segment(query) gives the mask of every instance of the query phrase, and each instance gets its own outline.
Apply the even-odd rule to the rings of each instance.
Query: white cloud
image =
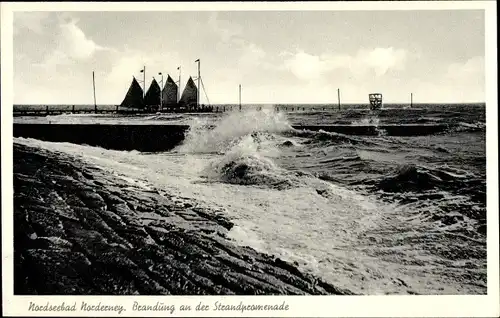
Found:
[[[152,59],[145,56],[146,55],[135,53],[137,54],[124,54],[116,60],[110,72],[107,76],[107,80],[111,83],[122,82],[129,82],[133,75],[138,77],[140,70],[144,68],[142,67],[147,64],[149,68]],[[146,69],[146,76],[148,73],[148,69]]]
[[[287,68],[299,79],[308,81],[316,79],[320,77],[326,69],[328,62],[322,59],[318,56],[309,54],[304,52],[298,52],[292,57],[288,59],[284,62],[286,68]]]
[[[217,37],[215,47],[215,51],[220,55],[226,56],[227,64],[233,66],[220,69],[217,72],[217,77],[219,81],[224,83],[245,81],[248,76],[257,76],[260,68],[261,71],[272,69],[272,64],[265,60],[268,56],[266,51],[260,46],[242,37],[243,31],[241,25],[231,21],[218,19],[218,13],[214,12],[209,17],[208,21],[209,31]]]
[[[358,52],[357,59],[363,64],[371,68],[376,72],[377,76],[381,76],[386,74],[390,69],[400,70],[404,68],[404,64],[406,60],[407,54],[404,49],[395,49],[392,47],[387,48],[376,48],[372,50],[362,50]]]
[[[242,34],[242,30],[241,26],[227,21],[219,20],[218,17],[218,13],[214,12],[209,16],[208,24],[212,31],[220,37],[223,42],[227,42]]]
[[[52,69],[58,65],[67,65],[77,61],[84,61],[90,59],[98,51],[111,51],[111,49],[96,44],[93,40],[89,39],[81,29],[77,25],[78,20],[70,18],[59,18],[58,32],[55,40],[57,44],[56,48],[46,56],[43,62],[35,65],[47,69]]]
[[[470,102],[485,101],[485,61],[483,56],[477,56],[471,58],[464,62],[459,62],[451,63],[448,67],[446,73],[442,76],[434,80],[434,85],[429,84],[425,85],[426,89],[426,92],[430,92],[446,101],[457,101]],[[440,90],[436,91],[437,87]]]
[[[238,67],[242,67],[247,68],[245,67],[255,68],[266,56],[266,52],[260,47],[253,43],[243,43],[242,46],[243,53],[239,59],[239,63]]]
[[[449,82],[436,80],[434,81],[416,81],[412,87],[413,97],[414,102],[427,102],[446,103],[453,102],[451,103],[485,102],[485,95],[484,86],[477,86],[473,87],[461,82]]]
[[[105,96],[106,102],[113,103],[119,103],[124,96],[129,85],[133,75],[137,80],[142,81],[144,74],[140,72],[146,65],[146,90],[147,90],[154,76],[160,85],[161,76],[157,73],[162,71],[165,82],[168,72],[175,72],[180,61],[179,56],[176,52],[162,53],[148,53],[132,50],[128,50],[123,52],[117,52],[111,71],[103,78],[103,85],[108,88]],[[176,81],[177,73],[170,73],[171,77]],[[184,75],[183,82],[187,80],[186,74]],[[141,87],[143,86],[141,81]]]
[[[76,25],[77,21],[73,20],[59,25],[61,33],[59,41],[59,50],[63,52],[71,58],[78,60],[82,60],[90,58],[98,50],[104,50],[105,48],[97,44],[93,41],[87,38],[83,31]]]
[[[14,12],[14,22],[13,20],[14,27],[14,32],[15,34],[19,32],[23,29],[29,30],[38,34],[42,34],[46,22],[50,15],[50,12],[39,11],[35,12]]]
[[[283,87],[283,91],[288,93],[278,98],[285,100],[307,102],[336,101],[336,87],[340,87],[344,102],[366,102],[367,94],[373,91],[381,91],[389,102],[403,102],[409,100],[409,95],[412,91],[417,102],[476,102],[484,100],[485,65],[484,57],[480,56],[474,57],[462,62],[454,62],[443,68],[419,78],[407,75],[405,81],[402,75],[392,76],[391,71],[404,70],[410,58],[415,58],[404,49],[386,48],[360,49],[353,55],[331,54],[316,55],[300,51],[295,53],[283,52],[281,55],[285,68],[303,82],[300,84],[294,84],[288,88]],[[337,75],[333,82],[327,79],[332,77],[332,73]]]
[[[284,66],[298,78],[305,81],[317,80],[322,78],[327,73],[336,70],[345,70],[355,77],[367,76],[371,71],[378,77],[384,76],[390,70],[403,70],[407,59],[407,52],[403,49],[395,49],[390,47],[388,48],[375,48],[371,50],[361,49],[354,55],[338,54],[329,54],[315,55],[300,51],[294,54],[287,52],[280,54],[283,57],[289,57],[284,60]]]
[[[46,71],[50,71],[54,69],[57,65],[67,65],[71,63],[71,60],[65,52],[61,51],[58,49],[56,49],[47,56],[42,63],[33,63],[34,68],[35,67],[39,67],[45,70]]]
[[[265,57],[266,53],[263,48],[252,42],[248,41],[242,37],[242,26],[226,20],[219,20],[217,11],[210,15],[208,24],[213,32],[219,37],[220,41],[216,47],[222,50],[227,49],[234,51],[241,51],[242,53],[239,58],[238,63],[242,66],[250,65],[253,67]]]
[[[477,56],[470,59],[463,63],[453,63],[449,65],[446,76],[449,79],[455,79],[473,81],[480,81],[484,82],[485,74],[485,61],[483,56]]]

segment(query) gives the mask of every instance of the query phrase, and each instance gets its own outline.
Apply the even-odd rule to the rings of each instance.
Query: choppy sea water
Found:
[[[17,122],[148,124],[187,123],[191,127],[183,143],[170,152],[148,153],[117,151],[75,144],[44,142],[31,139],[16,138],[14,142],[72,154],[130,181],[154,185],[172,193],[197,199],[222,209],[237,224],[229,234],[236,242],[298,263],[303,270],[311,272],[340,287],[362,294],[486,294],[486,188],[485,105],[427,105],[419,108],[405,109],[401,107],[374,112],[363,109],[350,109],[339,111],[307,108],[290,112],[275,112],[275,106],[216,114],[161,114],[121,117],[114,115],[65,115],[34,118],[15,118]],[[359,125],[410,124],[416,123],[437,123],[454,124],[447,132],[428,136],[386,136],[382,129],[377,136],[356,136],[318,131],[296,130],[290,125],[339,124]]]

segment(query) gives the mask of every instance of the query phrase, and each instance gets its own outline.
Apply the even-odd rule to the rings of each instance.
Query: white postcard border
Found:
[[[7,316],[82,316],[116,316],[117,312],[44,312],[27,310],[31,301],[44,306],[48,300],[55,305],[62,303],[71,304],[76,302],[79,309],[82,302],[95,303],[104,302],[108,305],[123,305],[128,310],[120,314],[126,316],[202,316],[233,317],[240,316],[263,317],[328,317],[332,316],[355,317],[385,317],[389,316],[410,317],[476,317],[499,316],[499,289],[498,244],[499,240],[498,217],[498,177],[497,68],[496,12],[495,1],[427,1],[397,2],[381,1],[377,2],[306,2],[212,3],[208,2],[174,3],[74,3],[70,2],[52,3],[1,3],[1,77],[2,189],[2,262],[3,314]],[[12,123],[13,87],[13,11],[158,11],[162,10],[195,11],[268,10],[450,10],[485,9],[485,38],[487,127],[487,228],[488,244],[487,259],[488,263],[487,276],[488,295],[480,296],[104,296],[13,296],[13,226]],[[246,304],[280,304],[284,301],[291,309],[287,311],[247,311],[243,312],[225,311],[178,311],[181,305],[197,306],[201,301],[212,308],[215,301],[237,305],[241,301]],[[131,311],[134,301],[153,305],[157,302],[176,305],[175,313]]]

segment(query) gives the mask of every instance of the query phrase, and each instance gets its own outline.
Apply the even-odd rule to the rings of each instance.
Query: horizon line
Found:
[[[455,105],[478,104],[486,104],[486,101],[468,102],[426,102],[410,103],[406,102],[387,102],[382,104],[387,105],[436,105],[442,104]],[[334,102],[330,102],[320,103],[322,102],[314,103],[290,102],[281,102],[277,103],[269,102],[261,102],[257,103],[242,103],[241,105],[274,105],[278,106],[285,105],[332,105],[338,107],[338,103]],[[42,105],[51,106],[49,105],[58,106],[70,106],[74,105],[77,106],[81,106],[94,105],[94,103],[59,103],[55,104],[51,103],[42,103],[38,104],[28,103],[13,103],[13,106],[38,106]],[[341,103],[340,106],[347,105],[370,105],[370,102],[350,102],[346,103]],[[207,105],[239,105],[237,102],[233,103],[229,103],[200,103]],[[95,105],[100,106],[120,106],[119,104],[105,103],[97,104]]]

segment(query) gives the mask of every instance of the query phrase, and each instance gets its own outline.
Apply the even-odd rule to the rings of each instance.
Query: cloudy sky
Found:
[[[95,70],[97,102],[101,104],[120,104],[133,76],[142,79],[140,71],[145,64],[147,87],[154,76],[159,80],[158,72],[168,73],[177,81],[178,75],[177,67],[181,65],[183,87],[190,75],[196,76],[196,59],[200,58],[202,77],[211,103],[238,103],[238,84],[242,84],[243,103],[336,103],[338,87],[344,103],[367,102],[367,93],[383,92],[385,102],[407,102],[412,91],[416,102],[484,102],[485,73],[484,48],[484,11],[287,11],[153,12],[14,12],[14,104],[93,104],[92,71]]]

